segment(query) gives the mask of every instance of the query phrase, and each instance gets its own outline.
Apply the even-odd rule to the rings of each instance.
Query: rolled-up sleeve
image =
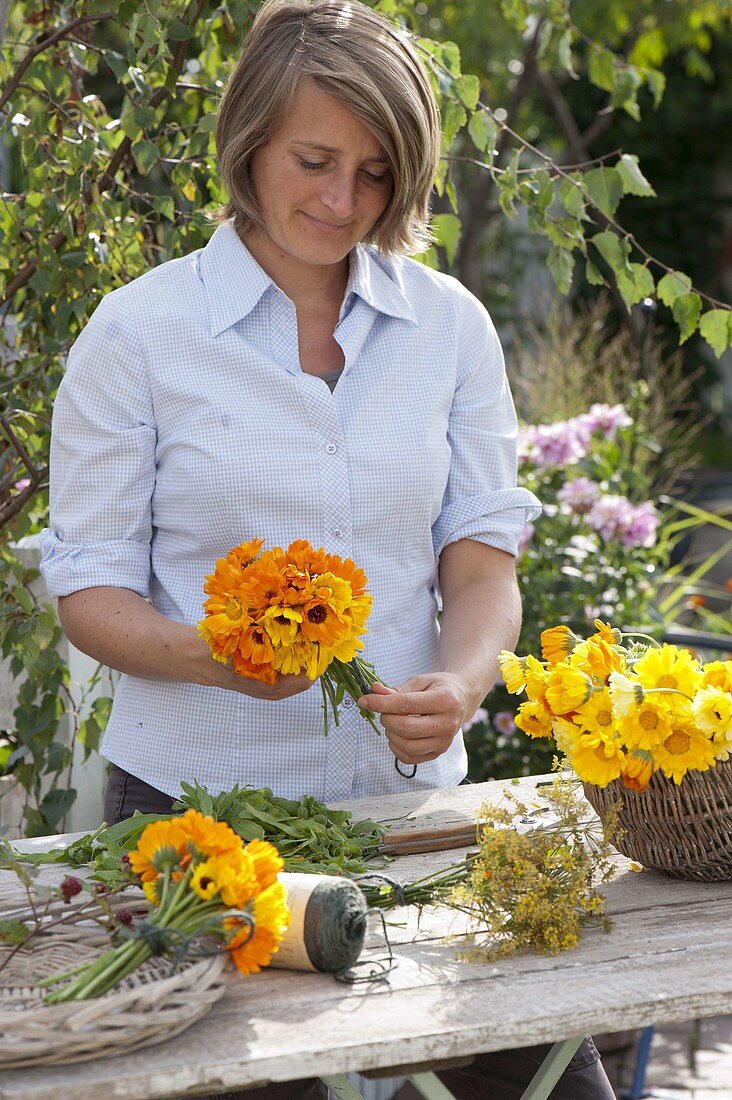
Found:
[[[432,528],[435,557],[439,555],[446,545],[464,538],[470,538],[516,555],[525,523],[540,514],[541,504],[530,491],[516,486],[517,464],[517,422],[498,337],[489,315],[475,298],[464,291],[461,297],[457,383],[449,420],[448,439],[451,450],[450,472],[441,511]]]
[[[150,579],[151,499],[155,482],[156,431],[150,388],[140,341],[117,293],[103,300],[71,350],[65,376],[58,391],[53,414],[50,475],[50,527],[41,533],[41,569],[51,596],[63,596],[84,588],[100,586],[125,587],[147,597]]]

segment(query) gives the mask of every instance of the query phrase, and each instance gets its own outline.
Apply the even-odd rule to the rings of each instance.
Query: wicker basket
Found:
[[[227,957],[218,954],[201,959],[184,961],[173,974],[168,958],[151,958],[101,998],[54,1005],[42,1004],[43,991],[35,983],[43,977],[97,956],[110,943],[96,929],[79,926],[39,937],[28,951],[0,947],[0,1070],[84,1061],[126,1052],[173,1037],[205,1015],[224,992],[223,972]]]
[[[659,772],[653,774],[647,788],[641,793],[626,789],[618,779],[603,788],[584,783],[585,796],[602,820],[612,805],[622,802],[618,823],[622,832],[614,844],[622,854],[672,877],[706,882],[732,880],[732,758],[703,772],[688,772],[679,786]]]

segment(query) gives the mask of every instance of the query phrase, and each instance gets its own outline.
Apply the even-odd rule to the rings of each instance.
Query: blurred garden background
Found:
[[[582,632],[596,617],[661,635],[675,630],[723,637],[731,631],[732,565],[732,166],[732,7],[720,0],[383,0],[374,5],[417,36],[441,104],[445,140],[434,200],[435,246],[421,259],[458,277],[491,311],[503,341],[521,424],[520,479],[545,502],[545,515],[526,531],[519,568],[526,615],[517,653],[536,652],[541,628],[563,622]],[[254,0],[131,2],[0,0],[0,643],[0,820],[32,836],[97,825],[104,768],[96,752],[110,705],[113,680],[65,643],[36,571],[36,536],[47,519],[48,450],[52,404],[69,348],[102,296],[150,267],[203,246],[214,228],[208,217],[224,197],[217,179],[213,133],[217,101],[257,4]],[[547,771],[553,757],[549,742],[531,741],[514,725],[516,702],[498,685],[467,730],[473,780]],[[17,822],[2,807],[12,793]]]

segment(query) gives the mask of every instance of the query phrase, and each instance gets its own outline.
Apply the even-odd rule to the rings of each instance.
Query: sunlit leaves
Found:
[[[655,196],[656,192],[640,170],[638,157],[630,154],[622,154],[616,166],[621,178],[624,193],[646,197]]]
[[[449,264],[454,262],[461,235],[462,226],[459,218],[450,213],[437,214],[433,219],[432,224],[437,244],[443,247]]]

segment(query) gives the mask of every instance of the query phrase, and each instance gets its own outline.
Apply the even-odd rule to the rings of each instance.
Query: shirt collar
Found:
[[[219,225],[199,256],[199,273],[205,289],[210,313],[212,335],[216,336],[249,314],[267,290],[276,285],[254,259],[239,237],[231,222],[225,222]]]
[[[229,220],[219,225],[199,256],[199,273],[205,289],[210,313],[212,335],[216,336],[249,314],[269,288],[278,289],[275,283],[257,263],[236,232]],[[350,295],[355,294],[378,312],[417,323],[416,315],[403,290],[396,270],[390,275],[381,265],[371,250],[359,243],[351,254],[350,272],[344,299],[344,311],[347,307]]]
[[[347,305],[349,294],[356,294],[378,312],[417,323],[417,319],[412,306],[405,294],[401,283],[400,274],[396,266],[386,262],[392,270],[391,275],[379,261],[378,254],[364,245],[358,244],[351,254],[350,273],[343,305]]]

